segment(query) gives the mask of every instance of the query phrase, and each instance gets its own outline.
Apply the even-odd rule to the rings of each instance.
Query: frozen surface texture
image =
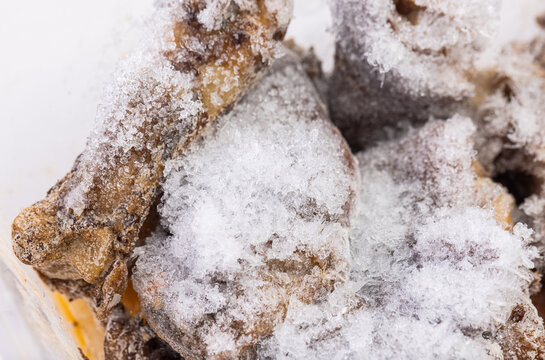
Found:
[[[57,288],[76,296],[86,295],[94,301],[99,318],[103,318],[119,300],[126,286],[127,270],[126,262],[135,245],[139,231],[157,192],[165,161],[182,151],[205,127],[238,98],[257,80],[275,55],[277,42],[282,39],[289,21],[291,8],[289,0],[247,0],[241,1],[213,0],[165,1],[157,1],[157,11],[150,20],[149,39],[143,39],[142,49],[121,64],[114,81],[107,90],[97,113],[96,126],[89,138],[85,150],[77,159],[72,170],[50,190],[46,198],[21,212],[13,224],[14,251],[21,260],[36,267]]]
[[[411,123],[427,121],[430,115],[448,117],[452,107],[472,95],[473,86],[469,79],[469,72],[477,49],[481,48],[493,34],[498,22],[499,0],[489,0],[437,1],[433,0],[341,0],[332,2],[332,7],[337,46],[334,72],[331,80],[330,103],[332,117],[354,149],[358,150],[381,139],[388,138]]]
[[[527,289],[531,278],[535,249],[527,246],[533,232],[520,223],[513,226],[508,216],[512,201],[503,188],[490,180],[477,175],[473,146],[474,126],[468,118],[455,117],[447,121],[432,121],[418,131],[412,131],[399,141],[385,143],[358,155],[361,181],[356,219],[350,235],[351,263],[351,280],[337,287],[324,301],[312,304],[291,301],[284,323],[280,324],[264,348],[264,353],[279,359],[487,359],[534,359],[544,355],[543,324],[529,300]]]
[[[328,80],[311,51],[302,60],[291,54],[283,58],[255,89],[242,98],[279,52],[275,45],[282,39],[291,15],[291,2],[286,0],[159,0],[140,51],[122,63],[98,110],[96,126],[72,171],[51,190],[46,199],[25,210],[13,224],[15,251],[20,259],[35,266],[51,286],[73,296],[91,297],[107,329],[105,352],[107,359],[233,359],[545,359],[544,325],[528,296],[538,288],[545,237],[545,143],[543,117],[545,61],[544,34],[530,42],[488,47],[497,23],[498,1],[352,0],[331,1],[337,49],[334,74]],[[146,318],[125,311],[119,302],[131,270]],[[149,238],[144,221],[160,192],[160,224]],[[337,130],[330,123],[318,93],[330,104],[330,114],[358,153],[356,162]],[[130,270],[137,240],[146,237],[146,245],[139,249],[136,267]],[[62,330],[55,327],[44,335],[53,337]],[[36,302],[29,311],[42,315]],[[202,132],[217,117],[218,123]]]
[[[329,121],[316,91],[295,56],[288,55],[276,63],[267,76],[230,112],[224,116],[197,141],[191,144],[182,157],[167,163],[163,198],[159,210],[166,233],[157,230],[140,252],[133,278],[136,289],[144,305],[146,316],[154,330],[185,356],[201,358],[236,358],[255,355],[258,343],[271,333],[287,314],[291,302],[310,304],[333,290],[335,285],[349,278],[349,257],[348,234],[357,181],[355,163],[345,142]]]
[[[543,62],[543,46],[545,39],[541,34],[531,42],[510,44],[493,60],[481,63],[477,69],[478,91],[471,104],[471,111],[478,127],[478,135],[476,141],[479,160],[487,170],[506,185],[517,200],[520,209],[515,214],[516,219],[528,223],[535,231],[534,239],[543,253],[545,238],[545,190],[543,186],[545,179],[545,112],[543,106],[545,99],[545,68]],[[541,259],[537,265],[542,269],[544,265]]]
[[[509,43],[504,40],[492,37],[498,24],[499,7],[497,1],[421,1],[417,0],[371,1],[342,0],[332,4],[337,42],[335,69],[330,82],[329,93],[330,114],[355,151],[382,139],[395,138],[413,125],[420,126],[431,117],[446,118],[456,113],[462,113],[472,118],[477,128],[475,143],[478,161],[490,175],[506,186],[519,206],[513,213],[515,220],[525,222],[535,231],[534,240],[542,254],[545,249],[545,191],[543,187],[545,180],[545,146],[543,106],[545,85],[544,50],[545,36],[541,32],[533,41]],[[544,262],[538,259],[537,266],[542,269]]]

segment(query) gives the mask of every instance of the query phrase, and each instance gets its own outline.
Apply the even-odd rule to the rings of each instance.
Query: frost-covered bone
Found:
[[[357,156],[361,180],[356,215],[350,237],[352,267],[350,281],[340,286],[323,301],[312,304],[291,301],[284,322],[276,327],[274,334],[263,347],[262,355],[280,359],[539,359],[545,355],[545,340],[542,322],[530,302],[527,292],[535,249],[527,246],[532,231],[518,223],[510,231],[503,228],[509,220],[499,207],[509,206],[509,196],[502,187],[477,175],[472,139],[475,129],[470,119],[456,117],[447,121],[432,121],[419,131],[413,131],[398,141],[386,143]]]
[[[488,35],[493,34],[498,16],[499,0],[339,0],[332,2],[336,43],[336,60],[329,91],[331,116],[334,122],[341,130],[354,150],[360,149],[379,140],[388,138],[410,123],[425,122],[431,114],[437,117],[449,117],[456,104],[465,100],[472,94],[473,86],[470,81],[470,69],[476,49],[482,47]]]
[[[259,77],[274,55],[276,43],[282,39],[289,20],[290,0],[168,0],[158,1],[158,9],[150,21],[152,34],[139,51],[121,65],[113,83],[106,92],[97,114],[96,126],[88,140],[86,148],[76,161],[72,170],[50,190],[45,199],[22,211],[13,224],[14,251],[21,260],[34,266],[61,288],[72,292],[85,293],[94,300],[99,317],[103,318],[119,300],[125,288],[127,275],[126,260],[132,251],[157,189],[165,161],[182,151],[204,128],[248,89]]]
[[[190,358],[242,358],[255,356],[256,345],[283,320],[290,302],[294,301],[309,304],[333,290],[334,285],[348,278],[348,237],[351,213],[356,190],[355,162],[345,142],[327,118],[325,108],[297,59],[291,55],[279,61],[255,89],[251,92],[200,139],[192,143],[182,157],[167,163],[163,202],[159,210],[163,225],[171,234],[156,233],[142,250],[136,265],[133,280],[151,326],[181,354]]]

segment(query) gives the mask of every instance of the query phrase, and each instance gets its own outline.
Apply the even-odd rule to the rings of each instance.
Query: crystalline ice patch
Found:
[[[266,341],[265,354],[282,359],[301,359],[306,358],[333,359],[494,359],[525,347],[531,337],[543,332],[543,326],[529,300],[527,292],[535,249],[526,246],[532,231],[518,223],[512,232],[504,230],[494,208],[494,200],[506,195],[504,190],[490,181],[482,182],[473,169],[474,153],[471,140],[475,129],[468,118],[456,117],[446,122],[432,121],[419,131],[413,131],[402,140],[383,144],[376,148],[358,155],[361,179],[357,215],[350,237],[351,258],[351,278],[320,302],[315,304],[291,303],[284,322],[276,327],[273,337]],[[525,307],[528,324],[523,327],[511,327],[507,320],[520,303]],[[517,338],[514,345],[506,343],[518,331],[526,335]]]
[[[169,234],[157,233],[147,243],[140,255],[134,275],[135,284],[156,330],[183,354],[237,357],[252,347],[282,321],[291,300],[310,303],[332,290],[333,285],[348,278],[348,232],[356,182],[354,162],[345,143],[327,119],[325,109],[312,85],[292,55],[279,61],[263,81],[200,139],[190,146],[183,157],[166,163],[163,201],[159,209],[162,225]],[[164,314],[178,331],[172,332],[153,318]]]

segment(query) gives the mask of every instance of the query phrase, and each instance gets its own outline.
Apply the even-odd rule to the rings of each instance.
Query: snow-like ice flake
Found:
[[[171,341],[171,345],[186,354],[192,353],[210,357],[238,357],[270,333],[282,320],[291,301],[312,303],[348,277],[348,233],[356,186],[355,163],[345,143],[327,119],[325,109],[311,83],[292,54],[279,61],[261,83],[200,139],[189,147],[183,157],[167,162],[163,198],[159,210],[163,226],[170,235],[157,233],[144,248],[137,263],[133,279],[156,330]],[[169,318],[161,325],[156,319],[161,316]],[[161,304],[159,308],[153,308],[158,300]]]

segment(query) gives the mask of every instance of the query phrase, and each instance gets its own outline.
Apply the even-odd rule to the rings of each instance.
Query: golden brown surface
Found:
[[[472,165],[474,171],[477,178],[475,184],[475,192],[479,205],[483,207],[489,206],[491,205],[494,211],[497,222],[506,230],[512,230],[514,224],[511,212],[515,209],[516,205],[513,196],[509,194],[505,188],[495,182],[490,178],[490,174],[487,173],[478,162],[474,162]]]
[[[127,288],[121,300],[121,303],[132,318],[137,315],[141,312],[141,305],[139,300],[138,295],[134,289],[131,281],[129,280]]]
[[[545,359],[545,337],[542,319],[540,319],[535,308],[529,303],[527,304],[520,304],[514,307],[509,318],[504,326],[499,329],[498,340],[503,352],[504,360],[532,360]]]

